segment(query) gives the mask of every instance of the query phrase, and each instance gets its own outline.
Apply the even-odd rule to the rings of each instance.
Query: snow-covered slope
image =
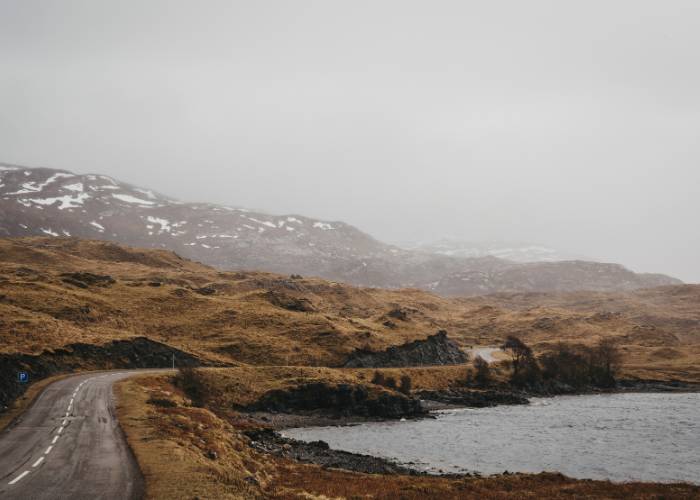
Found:
[[[588,260],[579,255],[565,252],[538,244],[518,242],[478,242],[449,239],[442,239],[436,242],[402,245],[403,248],[456,257],[470,258],[491,256],[515,262],[552,262],[572,260]]]
[[[47,235],[109,240],[135,246],[170,249],[183,256],[224,269],[258,269],[291,274],[313,275],[360,285],[389,287],[412,286],[452,295],[468,295],[502,291],[575,289],[614,290],[678,283],[673,278],[635,274],[623,268],[624,279],[611,277],[610,268],[594,263],[567,262],[547,274],[547,280],[536,279],[543,270],[489,256],[477,257],[445,255],[433,252],[406,250],[380,242],[350,225],[336,221],[324,221],[293,214],[276,216],[240,208],[203,203],[183,203],[148,189],[139,188],[102,175],[78,175],[67,171],[0,164],[0,236]]]

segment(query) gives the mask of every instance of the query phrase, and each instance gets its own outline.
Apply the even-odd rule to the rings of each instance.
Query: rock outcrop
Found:
[[[305,442],[283,437],[278,433],[269,429],[256,429],[245,433],[251,440],[251,446],[259,451],[302,462],[313,463],[326,467],[339,468],[367,474],[399,474],[416,475],[421,473],[382,458],[331,449],[327,443],[323,441]]]
[[[522,395],[509,390],[481,390],[459,389],[445,389],[447,390],[425,391],[421,391],[417,395],[421,400],[434,401],[454,406],[480,408],[501,405],[507,405],[528,404],[528,399]]]
[[[418,340],[398,346],[394,346],[379,352],[375,352],[363,349],[357,350],[351,354],[345,363],[344,367],[363,368],[399,367],[464,364],[468,359],[467,355],[463,352],[455,342],[448,338],[446,331],[442,330],[423,340]]]
[[[383,418],[396,418],[422,415],[426,412],[422,408],[419,401],[394,391],[383,391],[377,394],[369,391],[365,386],[353,384],[341,384],[333,385],[321,382],[315,382],[288,389],[282,389],[270,391],[263,395],[259,400],[243,409],[249,411],[262,411],[288,413],[320,412],[337,416],[359,416]]]

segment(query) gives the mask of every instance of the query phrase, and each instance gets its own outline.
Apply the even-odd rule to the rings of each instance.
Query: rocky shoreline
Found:
[[[270,429],[264,429],[245,432],[251,440],[250,445],[256,450],[273,455],[306,463],[313,463],[326,468],[336,468],[370,474],[387,474],[422,475],[427,474],[382,458],[331,449],[327,443],[323,441],[304,442],[284,437],[277,432]]]
[[[615,388],[601,388],[589,387],[576,389],[564,386],[552,386],[519,390],[503,387],[486,389],[460,388],[418,391],[410,398],[399,394],[394,398],[385,396],[378,401],[370,401],[369,410],[365,393],[359,390],[362,397],[341,398],[343,404],[336,406],[326,404],[314,407],[308,397],[312,392],[308,386],[301,391],[279,391],[274,398],[270,397],[244,409],[245,413],[261,427],[279,430],[298,427],[327,426],[339,426],[402,419],[412,419],[435,418],[432,412],[439,410],[463,408],[482,408],[503,405],[518,405],[529,404],[531,398],[563,396],[644,392],[700,392],[700,385],[679,381],[627,380],[620,380]],[[323,393],[337,398],[337,394],[324,387]],[[359,391],[340,388],[354,397]]]
[[[421,391],[416,394],[420,399],[424,409],[431,410],[446,408],[481,408],[502,405],[513,405],[528,404],[529,402],[525,396],[513,391],[501,389],[478,390],[452,389],[445,390]]]
[[[324,441],[304,442],[282,436],[278,431],[289,428],[319,426],[341,426],[369,422],[403,419],[435,418],[432,412],[436,410],[456,408],[480,408],[501,405],[529,404],[529,397],[551,397],[559,395],[579,395],[613,393],[652,392],[700,392],[700,384],[692,384],[679,381],[621,380],[615,388],[607,389],[586,388],[588,390],[568,391],[516,391],[504,389],[474,390],[464,389],[450,389],[439,391],[421,391],[417,393],[422,411],[417,413],[414,408],[404,416],[384,416],[361,414],[353,414],[347,410],[341,414],[325,410],[290,413],[271,411],[248,412],[248,416],[262,427],[245,433],[251,440],[250,445],[258,451],[306,463],[313,463],[326,468],[337,468],[361,473],[382,474],[459,476],[479,476],[479,473],[451,474],[435,474],[422,471],[382,458],[332,449]]]

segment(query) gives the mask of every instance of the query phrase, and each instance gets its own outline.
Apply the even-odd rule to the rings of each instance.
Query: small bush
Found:
[[[488,385],[491,381],[491,370],[488,362],[484,360],[481,356],[476,356],[473,362],[473,364],[475,371],[474,380],[478,386],[484,386]]]
[[[531,387],[537,384],[541,379],[541,371],[539,366],[530,347],[517,337],[511,335],[506,338],[505,342],[501,345],[501,349],[510,355],[510,364],[512,371],[510,379],[510,383],[517,387]]]
[[[412,389],[412,379],[407,375],[403,375],[400,380],[399,391],[406,395],[409,395]]]
[[[173,408],[177,406],[177,403],[169,399],[165,398],[149,398],[146,403],[156,406],[167,408]]]
[[[209,388],[206,383],[202,374],[198,369],[190,367],[179,367],[176,379],[176,383],[191,400],[195,406],[204,406],[211,396]]]
[[[385,383],[385,378],[383,374],[379,371],[375,371],[373,377],[371,381],[374,384],[384,386],[386,382]]]

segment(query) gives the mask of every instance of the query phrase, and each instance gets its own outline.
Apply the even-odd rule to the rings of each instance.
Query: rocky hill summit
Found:
[[[383,243],[344,222],[319,220],[295,214],[273,215],[252,211],[245,208],[204,203],[185,203],[153,191],[121,182],[108,176],[93,174],[80,175],[68,171],[0,164],[0,236],[59,236],[106,240],[141,247],[173,250],[182,256],[226,270],[262,270],[287,274],[310,275],[357,285],[389,288],[414,287],[445,295],[480,295],[496,292],[582,290],[617,291],[681,283],[667,276],[636,274],[618,265],[577,261],[525,264],[490,256],[468,257],[417,250],[407,250]]]
[[[446,331],[440,330],[436,334],[398,346],[393,346],[385,350],[378,352],[366,349],[359,349],[352,353],[344,365],[345,367],[366,368],[423,366],[460,364],[464,363],[469,359],[455,342],[449,339]]]

